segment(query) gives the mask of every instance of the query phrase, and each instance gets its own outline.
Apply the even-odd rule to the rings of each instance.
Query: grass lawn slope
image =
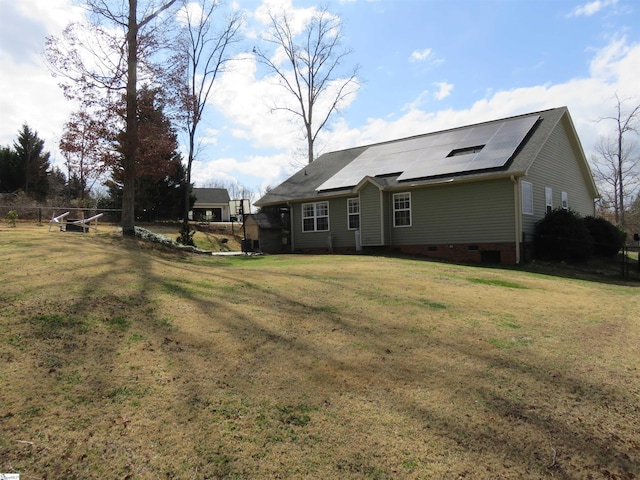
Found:
[[[123,238],[107,226],[96,233],[49,232],[47,226],[19,224],[15,229],[0,225],[0,471],[32,479],[485,479],[636,479],[640,471],[640,285],[613,284],[508,270],[369,256],[282,256],[224,257],[178,252]]]

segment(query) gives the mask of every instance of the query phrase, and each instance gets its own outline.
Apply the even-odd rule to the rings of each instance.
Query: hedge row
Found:
[[[583,262],[594,256],[611,258],[615,256],[625,244],[626,233],[603,218],[597,218],[592,216],[584,217],[570,210],[556,209],[549,213],[536,224],[535,245],[536,258],[544,260],[575,262]]]

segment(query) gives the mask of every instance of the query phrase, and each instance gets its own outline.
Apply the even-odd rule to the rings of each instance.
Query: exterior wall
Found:
[[[262,242],[260,242],[260,230],[256,222],[249,217],[246,221],[244,226],[246,234],[245,238],[249,239],[252,247],[254,246],[256,241],[257,241],[261,250],[263,247]]]
[[[393,227],[392,193],[386,191],[381,195],[380,190],[373,184],[365,185],[360,192],[360,225],[362,247],[388,246],[399,247],[408,253],[429,254],[436,257],[458,260],[480,260],[482,250],[497,250],[512,249],[516,235],[515,224],[514,185],[508,178],[487,182],[452,184],[411,190],[412,225],[408,227]],[[355,231],[347,229],[347,197],[342,197],[329,200],[329,232],[302,232],[301,204],[295,203],[292,208],[294,244],[295,250],[315,252],[355,250]],[[449,244],[468,252],[451,256]],[[434,255],[434,246],[438,253]]]
[[[292,205],[292,214],[294,218],[292,232],[294,249],[298,251],[326,252],[331,250],[336,251],[354,251],[356,244],[356,230],[348,230],[348,221],[347,200],[357,196],[351,195],[347,197],[334,198],[329,200],[329,231],[321,232],[302,232],[302,223],[301,204],[297,203]],[[372,209],[370,204],[369,213],[372,218],[377,220],[377,224],[373,221],[369,222],[371,227],[369,231],[374,231],[373,240],[380,239],[380,212]],[[362,198],[360,198],[360,221],[362,230],[363,214]],[[376,187],[371,185],[375,191],[372,197],[380,199],[380,192]],[[374,245],[380,245],[379,241]]]
[[[594,199],[592,198],[586,185],[591,180],[585,177],[586,172],[581,170],[575,147],[569,140],[567,127],[562,122],[557,125],[526,175],[520,180],[530,182],[533,187],[533,215],[522,214],[522,228],[527,237],[533,238],[536,223],[546,215],[546,206],[545,187],[552,187],[553,209],[561,207],[561,196],[563,191],[568,192],[568,205],[570,209],[584,216],[595,215]]]
[[[514,242],[508,243],[490,243],[456,244],[416,245],[395,246],[390,249],[407,254],[424,256],[444,260],[460,262],[489,263],[516,264],[516,247]]]
[[[452,184],[411,190],[411,207],[412,223],[410,227],[393,227],[393,210],[391,206],[389,216],[390,244],[394,246],[407,245],[436,245],[494,243],[514,242],[516,237],[514,198],[514,186],[510,179],[501,179],[485,182]]]
[[[204,221],[222,222],[226,222],[230,221],[229,206],[225,204],[195,204],[190,213],[190,218],[196,220],[200,218]],[[215,214],[215,218],[211,216]]]
[[[280,230],[272,229],[266,230],[260,230],[257,250],[258,249],[263,252],[268,253],[280,253],[284,252],[283,237]],[[255,245],[255,241],[253,244]]]
[[[361,244],[364,246],[379,246],[384,244],[382,219],[385,217],[381,213],[383,197],[378,187],[370,183],[362,188],[360,192],[360,226]]]
[[[355,230],[348,230],[347,198],[357,198],[353,195],[349,197],[338,198],[330,200],[330,232],[332,240],[332,247],[334,251],[346,248],[355,248]]]
[[[293,238],[292,245],[293,249],[298,251],[321,252],[328,252],[335,249],[344,247],[350,236],[352,240],[350,244],[355,247],[355,232],[347,230],[347,202],[346,197],[341,198],[325,200],[329,202],[329,230],[318,232],[302,232],[302,203],[296,203],[291,205],[291,219],[292,227],[291,234]],[[316,203],[314,202],[303,202],[306,203]]]
[[[247,217],[245,224],[246,237],[249,241],[250,248],[256,250],[266,253],[282,253],[286,251],[285,248],[286,246],[283,242],[284,235],[282,230],[273,228],[265,229],[261,229],[252,217]]]

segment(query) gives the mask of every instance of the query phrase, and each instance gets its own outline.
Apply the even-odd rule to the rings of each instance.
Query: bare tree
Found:
[[[220,73],[224,72],[232,58],[232,45],[239,41],[239,32],[243,19],[239,12],[233,12],[219,24],[221,28],[215,29],[214,17],[220,6],[219,2],[212,0],[200,0],[199,3],[183,3],[183,13],[184,32],[177,45],[176,65],[180,65],[177,83],[182,86],[182,108],[185,127],[188,137],[188,153],[186,173],[187,185],[191,185],[192,164],[198,153],[197,132],[206,105],[213,91],[214,83]],[[190,243],[189,215],[189,199],[190,189],[187,187],[183,217],[183,225],[179,240],[183,243]]]
[[[96,89],[102,89],[111,93],[124,91],[126,96],[125,137],[123,156],[124,186],[121,223],[124,236],[135,236],[135,203],[136,151],[138,142],[137,119],[137,91],[139,60],[144,62],[152,57],[152,53],[161,48],[153,22],[179,0],[166,0],[157,4],[152,1],[147,4],[142,17],[138,20],[138,0],[129,0],[115,3],[104,0],[85,0],[85,5],[91,17],[89,28],[82,28],[75,24],[68,26],[61,39],[50,37],[46,44],[46,55],[55,73],[61,74],[71,82],[64,87],[66,96],[86,99],[92,95],[97,99]]]
[[[203,186],[206,188],[225,188],[229,194],[231,200],[248,200],[251,205],[257,196],[257,192],[250,188],[236,182],[232,181],[213,180],[208,182]]]
[[[602,197],[600,200],[601,208],[613,212],[615,223],[621,226],[625,223],[625,213],[626,207],[639,185],[638,161],[639,157],[633,155],[635,144],[623,144],[622,152],[618,152],[617,140],[613,140],[609,138],[601,138],[594,151],[592,158],[595,178],[600,187]]]
[[[600,121],[609,120],[616,122],[613,137],[601,138],[592,159],[597,179],[601,185],[605,186],[603,199],[608,206],[614,208],[615,222],[621,227],[625,228],[625,205],[628,199],[632,199],[640,184],[640,156],[635,142],[627,140],[629,135],[640,134],[640,104],[627,111],[624,110],[624,101],[616,95],[615,115],[601,118]]]
[[[344,100],[357,89],[359,82],[357,76],[359,67],[355,66],[343,75],[340,68],[352,50],[343,48],[342,24],[339,18],[322,8],[316,12],[301,33],[295,32],[290,14],[283,12],[278,17],[270,12],[271,28],[265,39],[283,51],[286,60],[280,63],[278,55],[271,56],[255,46],[253,52],[260,63],[264,64],[278,78],[279,82],[295,99],[296,107],[276,106],[273,110],[286,110],[300,118],[304,124],[309,164],[314,160],[314,143],[319,133],[327,124],[331,115],[338,111]]]
[[[98,181],[112,162],[111,158],[113,154],[108,142],[108,128],[105,124],[105,118],[99,118],[97,114],[93,114],[86,108],[73,113],[65,124],[65,128],[59,143],[59,147],[65,159],[69,180],[75,176],[78,180],[82,189],[78,192],[80,200],[84,200],[85,194],[89,193],[96,181]]]

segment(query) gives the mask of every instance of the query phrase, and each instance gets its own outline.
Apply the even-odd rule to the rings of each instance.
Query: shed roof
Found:
[[[385,142],[328,153],[321,156],[262,197],[255,204],[259,206],[275,205],[298,200],[327,198],[355,193],[366,179],[373,179],[382,188],[389,190],[454,181],[479,181],[504,176],[520,176],[525,174],[556,126],[564,120],[573,136],[572,140],[588,171],[586,160],[566,106],[552,109]],[[591,179],[591,187],[596,194],[595,185]],[[472,147],[481,147],[476,152]]]
[[[200,204],[222,204],[229,205],[230,198],[227,189],[223,188],[193,188],[193,193],[196,198],[194,207]]]
[[[252,214],[247,217],[247,220],[251,219],[262,229],[282,229],[284,226],[282,222],[279,218],[274,217],[261,212],[261,213]]]

